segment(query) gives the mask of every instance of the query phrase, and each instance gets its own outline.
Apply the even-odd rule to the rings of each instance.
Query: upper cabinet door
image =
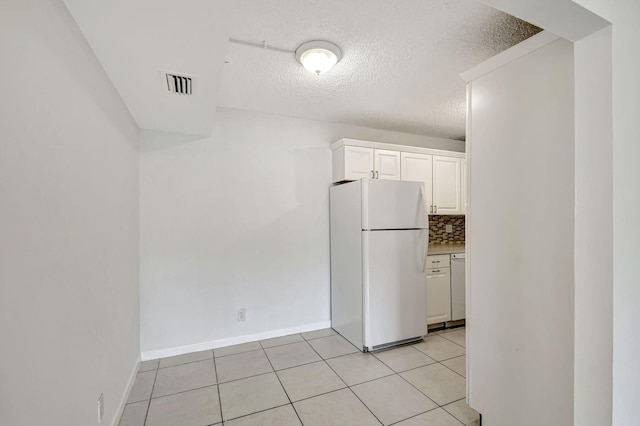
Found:
[[[460,184],[461,174],[460,170],[461,162],[460,158],[437,156],[433,156],[433,202],[435,214],[462,214],[461,199],[461,186]]]
[[[423,183],[424,187],[425,200],[426,208],[430,215],[433,211],[433,159],[431,155],[403,152],[401,152],[401,180],[406,181],[415,181]]]
[[[374,150],[370,148],[351,146],[344,146],[344,176],[341,180],[356,180],[364,178],[372,178],[374,170]]]
[[[461,204],[462,214],[466,215],[467,211],[468,196],[467,189],[467,178],[468,174],[467,167],[467,159],[461,159]]]
[[[378,150],[374,150],[375,174],[375,178],[379,179],[396,180],[400,180],[401,177],[400,172],[401,169],[400,164],[400,151]]]

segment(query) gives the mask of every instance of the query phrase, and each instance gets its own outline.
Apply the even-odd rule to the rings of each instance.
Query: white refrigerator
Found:
[[[332,327],[357,347],[366,352],[420,339],[427,333],[426,312],[426,283],[425,270],[428,240],[428,216],[422,183],[416,182],[364,179],[330,187],[331,257],[331,313]]]

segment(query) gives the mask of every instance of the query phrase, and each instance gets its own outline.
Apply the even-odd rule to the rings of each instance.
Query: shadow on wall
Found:
[[[140,154],[151,153],[173,148],[177,146],[194,142],[201,141],[209,138],[201,136],[183,134],[149,130],[142,130],[142,131],[153,137],[153,143],[140,143]]]

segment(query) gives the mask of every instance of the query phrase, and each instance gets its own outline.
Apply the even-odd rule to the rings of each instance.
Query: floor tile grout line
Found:
[[[308,339],[303,336],[303,333],[300,333],[300,334],[305,341],[315,340],[318,339],[326,337],[330,337],[339,334],[332,328],[328,328],[333,331],[333,334],[331,334],[327,336],[322,336],[311,338]]]
[[[466,356],[466,352],[463,354],[450,357],[439,360],[430,356],[423,352],[421,352],[425,355],[426,355],[434,361],[439,363],[440,362],[448,361],[459,357]]]
[[[325,364],[332,370],[345,385],[346,387],[363,405],[374,417],[381,425],[385,424],[380,420],[366,403],[360,399],[360,398],[351,387],[351,386],[347,385],[346,383],[330,365],[324,360]]]
[[[260,346],[260,348],[230,354],[219,356],[215,356],[215,349],[211,349],[214,351],[214,358],[220,358],[228,356],[235,355],[242,353],[260,350],[261,349],[268,349],[276,347],[284,346],[296,343],[306,342],[332,336],[339,335],[335,330],[333,335],[316,337],[308,339],[303,336],[302,333],[298,333],[282,336],[271,338],[274,339],[296,335],[298,335],[303,339],[296,342],[285,343],[283,344],[270,346],[266,348],[262,345],[262,341],[269,340],[271,339],[266,339],[249,342],[245,343],[250,343],[257,342]],[[223,349],[227,347],[216,348],[219,349]],[[162,368],[168,368],[167,366]],[[235,346],[234,344],[230,346]],[[163,359],[162,357],[158,359]]]
[[[413,348],[435,362],[405,370],[400,372],[397,372],[383,361],[377,357],[375,358],[377,359],[393,371],[410,385],[414,388],[421,393],[439,407],[441,406],[431,398],[425,393],[414,385],[400,374],[403,373],[432,365],[436,364],[440,364],[440,362],[432,358],[426,354],[420,351],[415,348]],[[413,346],[407,345],[408,348]],[[448,368],[444,364],[443,367]],[[466,383],[466,377],[465,380]],[[466,357],[466,352],[465,355]]]
[[[224,426],[224,415],[222,407],[221,398],[221,393],[219,380],[218,375],[218,368],[217,368],[215,355],[213,349],[212,350],[213,360],[214,366],[214,370],[216,381],[217,391],[218,395],[218,399],[220,411],[221,422]]]
[[[303,340],[284,344],[271,346],[267,348],[263,347],[261,341],[256,341],[260,345],[260,349],[255,349],[217,357],[215,356],[215,352],[211,350],[213,354],[212,358],[214,365],[216,380],[216,384],[196,388],[157,397],[150,397],[150,400],[140,402],[148,402],[147,411],[145,418],[145,424],[149,412],[151,400],[214,386],[218,386],[218,396],[222,421],[224,422],[221,400],[220,389],[220,384],[218,379],[216,359],[255,351],[262,350],[272,369],[272,372],[258,374],[228,381],[223,383],[228,383],[259,376],[273,373],[274,372],[290,403],[247,414],[239,417],[243,417],[276,408],[288,405],[292,406],[301,423],[303,423],[292,401],[283,385],[277,372],[299,367],[319,362],[324,362],[344,384],[345,388],[338,389],[301,399],[298,402],[313,398],[347,388],[351,391],[379,422],[380,421],[364,402],[355,393],[352,389],[352,387],[395,375],[399,376],[414,388],[430,400],[435,403],[437,407],[442,407],[463,400],[464,398],[448,402],[442,405],[437,404],[423,392],[400,375],[406,372],[438,363],[439,364],[466,380],[464,376],[445,365],[443,362],[464,356],[466,356],[466,348],[448,339],[444,339],[465,349],[465,354],[454,356],[440,361],[432,358],[423,352],[415,348],[418,352],[428,357],[434,361],[432,363],[397,372],[386,363],[377,357],[375,353],[369,353],[378,361],[383,365],[390,369],[392,373],[362,382],[351,385],[346,384],[344,380],[329,364],[327,360],[350,356],[361,353],[355,346],[356,351],[331,357],[323,358],[308,341],[333,337],[341,334],[335,333],[328,336],[323,336],[311,339],[307,339],[300,334]],[[284,368],[276,371],[266,352],[266,349],[291,345],[304,342],[321,358],[319,360]],[[152,387],[152,395],[155,387],[159,370],[197,362],[207,361],[210,357],[205,359],[178,364],[167,367],[160,367],[160,363],[161,359],[159,359],[158,366],[154,369],[143,371],[148,372],[155,370],[154,383]],[[453,416],[456,420],[461,421],[446,410],[444,411]],[[434,409],[420,413],[423,414]],[[406,346],[412,347],[410,344]]]
[[[252,349],[244,351],[234,353],[225,355],[217,356],[215,356],[215,351],[214,354],[214,358],[224,358],[226,357],[238,355],[246,353],[259,351],[264,349],[261,347],[260,347],[256,349]],[[251,343],[253,342],[249,342],[247,343]]]
[[[437,362],[440,364],[444,367],[455,373],[465,379],[465,384],[466,382],[466,376],[464,376],[458,372],[449,367],[441,362]]]
[[[203,359],[194,361],[190,361],[178,364],[168,366],[164,367],[159,367],[155,370],[166,369],[176,367],[184,365],[191,364],[199,362],[207,361],[214,358],[207,358]]]
[[[419,416],[438,409],[441,406],[437,406],[435,407],[425,411],[411,416],[393,423],[392,423],[387,426],[392,426],[397,424]]]
[[[282,388],[286,396],[289,401],[289,403],[292,407],[302,426],[303,424],[302,420],[300,417],[288,393],[276,371],[264,348],[263,349],[264,354],[267,359],[273,370],[273,372]]]
[[[448,404],[459,401],[460,399],[449,402],[445,404],[441,405],[436,402],[431,398],[424,392],[419,389],[405,378],[400,374],[402,373],[397,373],[400,377],[424,395],[433,402],[439,407],[441,407]],[[436,361],[436,362],[422,366],[413,368],[402,372],[403,373],[425,367],[437,364],[439,364],[461,377],[465,380],[465,385],[466,383],[466,377],[463,376],[447,367],[447,366],[438,361]]]
[[[466,351],[465,354],[455,356],[447,358],[440,360],[436,360],[436,362],[443,362],[448,361],[453,359],[458,358],[465,356],[466,356]]]
[[[453,404],[460,401],[466,400],[466,396],[464,397],[459,399],[448,403],[439,407],[441,408],[457,420],[464,425],[466,425],[464,421],[463,421],[457,417],[455,415],[444,408],[445,406]]]
[[[345,387],[338,389],[332,390],[296,400],[291,402],[295,410],[295,406],[294,404],[321,396],[336,392],[342,390],[348,389],[352,390],[353,387],[366,383],[395,375],[399,376],[406,381],[400,374],[394,372],[392,374],[360,383],[351,386],[345,384]],[[448,402],[442,405],[438,404],[430,398],[423,392],[416,388],[416,390],[426,397],[435,404],[435,407],[415,415],[399,421],[392,424],[400,422],[419,415],[428,412],[435,410],[439,408],[444,408],[446,406],[465,399],[465,397]],[[234,420],[241,417],[245,417],[249,415],[254,414],[261,412],[270,410],[270,409],[266,409],[238,417],[234,418]],[[285,404],[280,406],[271,408],[271,409],[280,407],[290,404]],[[416,387],[409,382],[408,382],[414,389]],[[447,411],[447,413],[451,415],[455,418],[455,416]],[[368,406],[363,402],[363,403],[368,409]],[[457,417],[456,420],[461,421]]]
[[[449,342],[450,342],[466,349],[466,346],[460,345],[460,344],[441,335],[438,335],[441,337]]]
[[[458,346],[463,349],[464,349],[464,353],[440,360],[437,359],[423,351],[417,348],[413,348],[415,349],[437,362],[444,361],[458,357],[465,355],[466,355],[466,348],[456,345]]]
[[[338,389],[330,390],[331,391],[322,392],[312,396],[305,397],[295,401],[292,401],[292,405],[293,404],[305,401],[321,396],[347,389],[350,387],[346,385],[345,386]]]
[[[269,408],[260,410],[247,414],[246,414],[228,419],[227,418],[226,422],[236,421],[235,420],[261,413],[275,409],[285,407],[293,404],[291,402],[279,405]]]
[[[461,424],[464,426],[466,426],[465,422],[458,418],[453,414],[446,410],[443,405],[439,407],[456,420]],[[447,404],[445,405],[448,405],[461,400],[457,400]]]
[[[191,389],[181,391],[169,394],[153,397],[149,400],[155,400],[177,395],[197,390],[200,390],[212,387],[217,387],[218,385],[217,383],[213,383],[208,385],[196,387]]]
[[[209,385],[203,386],[196,388],[187,390],[152,398],[153,399],[161,398],[162,397],[187,392],[190,390],[200,389],[211,386],[215,385],[219,385],[226,384],[242,380],[260,376],[272,373],[291,369],[307,365],[324,361],[324,360],[320,359],[318,360],[309,362],[289,367],[284,368],[279,370],[275,370],[263,373],[260,373],[249,376],[239,378],[227,381],[220,382],[216,379],[216,383]],[[141,400],[137,402],[142,402]]]
[[[381,425],[385,425],[384,424],[373,412],[369,406],[368,406],[364,403],[351,387],[348,387],[349,390],[363,405],[374,417]]]
[[[399,374],[393,371],[392,372],[392,373],[372,379],[357,383],[356,383],[352,385],[347,384],[348,387],[353,387],[368,383],[381,379],[389,377],[395,375]]]
[[[424,392],[408,380],[399,373],[397,373],[399,377],[407,383],[414,388],[437,406],[441,406]]]
[[[313,350],[321,357],[324,362],[334,373],[345,385],[346,387],[363,405],[374,417],[381,425],[385,425],[358,396],[351,388],[329,364],[326,359],[321,356],[316,349],[312,347]],[[333,357],[336,358],[338,357]],[[327,358],[330,359],[332,358]]]
[[[156,369],[155,372],[154,380],[149,398],[144,420],[143,425],[146,425],[148,416],[150,409],[150,405],[155,387],[157,379],[158,371],[160,370]]]
[[[266,347],[263,346],[262,342],[271,339],[264,339],[257,342],[261,345],[262,349],[267,349],[284,346],[291,344],[305,342],[307,341],[299,334],[291,334],[293,335],[288,335],[277,337],[271,338],[274,339],[284,338],[286,337],[298,335],[302,340],[286,343],[274,345]]]
[[[429,366],[440,362],[437,361],[432,359],[434,361],[433,362],[415,367],[410,368],[405,370],[399,371],[397,371],[392,368],[386,364],[389,368],[397,374],[399,374],[414,370],[424,367]],[[379,359],[380,361],[384,363],[385,362]]]

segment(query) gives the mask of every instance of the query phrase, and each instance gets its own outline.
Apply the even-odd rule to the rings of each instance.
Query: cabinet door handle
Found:
[[[375,171],[375,178],[378,179],[379,179],[379,172],[377,171]]]
[[[440,263],[440,261],[438,260],[436,261],[432,261],[432,263]]]
[[[441,272],[439,269],[437,270],[432,270],[433,273],[437,273]]]
[[[434,213],[437,213],[437,205],[434,205]]]
[[[434,213],[433,206],[434,205],[430,205],[430,213]]]
[[[374,172],[372,169],[370,172],[370,177],[373,178],[374,178]]]

